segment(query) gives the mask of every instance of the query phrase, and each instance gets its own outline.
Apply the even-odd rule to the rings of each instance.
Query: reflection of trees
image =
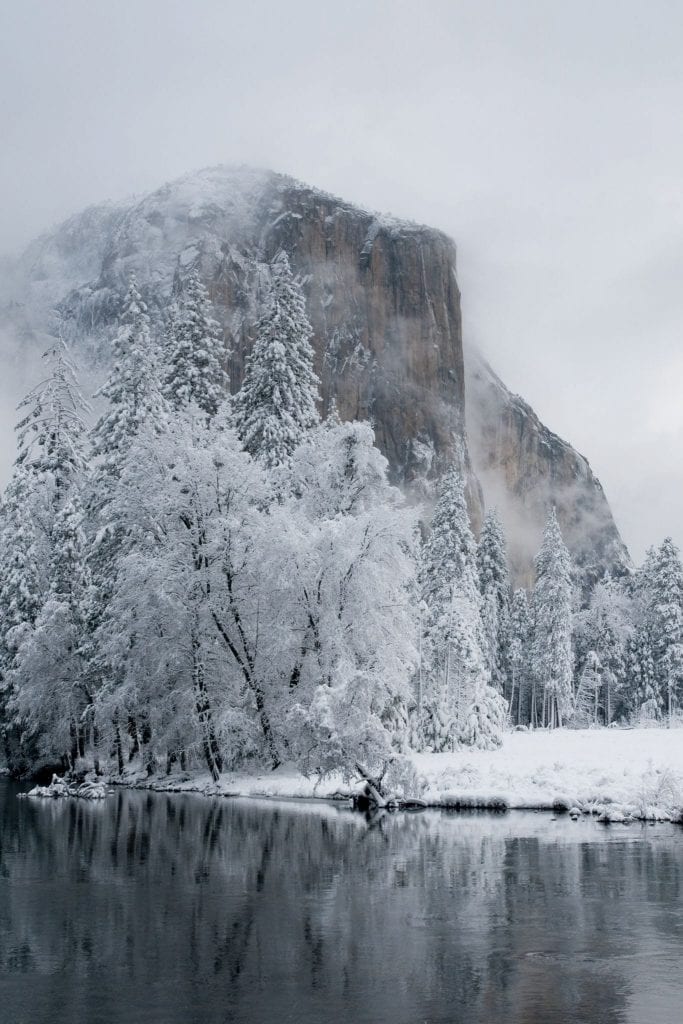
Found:
[[[677,838],[659,835],[657,842],[578,841],[578,833],[552,832],[549,823],[528,835],[513,816],[385,815],[368,825],[361,817],[331,806],[282,805],[120,792],[102,804],[68,801],[34,802],[0,798],[0,1001],[43,999],[26,1019],[117,1023],[121,1021],[212,1022],[321,1021],[512,1020],[516,1021],[621,1020],[629,981],[628,959],[646,931],[653,943],[676,926],[663,910],[678,892],[683,876]],[[587,823],[583,836],[600,839]]]

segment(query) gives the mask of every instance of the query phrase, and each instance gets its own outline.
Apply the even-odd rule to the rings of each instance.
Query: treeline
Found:
[[[0,720],[6,762],[18,774],[46,761],[69,767],[84,758],[122,770],[131,760],[152,772],[204,766],[216,780],[224,769],[293,761],[307,770],[406,776],[405,751],[498,745],[505,726],[581,724],[643,714],[655,720],[675,713],[680,680],[682,574],[677,552],[668,540],[631,579],[599,583],[586,610],[577,608],[570,561],[553,510],[549,515],[532,596],[510,589],[503,533],[494,513],[487,516],[477,545],[467,516],[461,456],[443,477],[427,540],[422,541],[417,513],[388,482],[386,465],[367,423],[341,423],[333,407],[323,423],[303,293],[283,253],[276,258],[241,389],[230,398],[223,338],[197,273],[180,283],[159,331],[132,279],[112,339],[111,370],[99,393],[105,408],[93,427],[67,349],[57,337],[45,356],[46,376],[21,403],[17,461],[3,500],[0,528]]]

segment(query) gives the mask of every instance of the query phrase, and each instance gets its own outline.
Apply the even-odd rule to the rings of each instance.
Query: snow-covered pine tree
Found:
[[[35,498],[31,485],[35,482],[22,462],[15,466],[13,476],[5,492],[0,522],[0,563],[2,567],[0,578],[0,727],[5,762],[12,772],[20,772],[27,764],[28,754],[13,709],[15,686],[11,675],[18,645],[24,632],[32,628],[41,608],[45,587],[44,563],[45,559],[44,537],[37,536],[32,508]]]
[[[84,443],[85,419],[88,407],[81,395],[75,371],[62,340],[58,338],[44,355],[47,370],[45,378],[19,403],[23,414],[17,426],[18,450],[13,476],[6,490],[0,534],[0,555],[4,569],[0,591],[0,612],[2,624],[0,643],[0,670],[2,674],[2,714],[7,739],[12,725],[16,726],[14,740],[25,725],[20,712],[22,689],[30,679],[20,671],[26,646],[34,642],[35,628],[52,587],[54,574],[68,572],[63,552],[57,553],[60,516],[82,486],[85,467]],[[14,741],[14,756],[7,758],[12,765],[18,746]]]
[[[319,380],[314,369],[314,353],[310,342],[313,332],[307,316],[303,291],[292,273],[287,255],[282,251],[273,262],[271,291],[266,308],[257,325],[254,346],[248,358],[243,384],[233,401],[235,427],[245,450],[270,468],[287,465],[293,452],[309,430],[318,424]]]
[[[87,569],[85,537],[82,528],[83,514],[77,489],[73,489],[56,513],[52,527],[49,569],[49,588],[32,628],[23,630],[10,675],[13,685],[12,712],[40,755],[53,759],[60,758],[69,765],[85,753],[86,739],[92,733],[94,708],[83,655],[83,642],[86,631],[89,590],[89,574]]]
[[[655,551],[648,574],[648,593],[646,613],[649,622],[661,701],[666,706],[669,722],[678,706],[683,685],[683,569],[678,549],[669,536]]]
[[[571,711],[573,694],[572,613],[571,559],[563,540],[554,508],[550,509],[546,522],[542,546],[535,560],[536,582],[533,594],[534,620],[534,635],[532,647],[532,665],[535,678],[543,693],[543,704],[540,716],[540,723],[551,727],[562,726]],[[538,707],[532,706],[532,724],[539,724]]]
[[[18,450],[17,463],[23,463],[33,476],[43,478],[43,483],[50,491],[53,508],[57,509],[68,496],[69,488],[85,470],[84,442],[86,430],[86,419],[91,409],[82,396],[75,368],[69,357],[67,347],[60,336],[43,355],[47,375],[26,396],[18,406],[25,413],[17,424]]]
[[[596,650],[590,649],[585,657],[583,667],[580,673],[574,702],[573,721],[576,725],[585,726],[591,723],[597,725],[599,721],[600,699],[603,684],[602,675],[602,665]]]
[[[97,459],[91,473],[87,506],[88,518],[89,566],[93,583],[88,626],[89,641],[85,655],[97,709],[99,696],[110,695],[120,681],[122,666],[108,658],[103,640],[111,628],[110,602],[120,561],[134,540],[129,524],[119,513],[116,499],[121,480],[135,455],[133,450],[136,442],[143,433],[159,437],[169,425],[169,407],[161,391],[160,351],[152,335],[149,316],[133,275],[131,276],[113,342],[113,363],[107,379],[96,394],[107,399],[107,406],[92,431],[93,456]],[[118,758],[121,765],[120,729],[127,716],[126,707],[114,707],[114,729]],[[111,701],[106,702],[105,724],[112,725],[108,719]],[[137,727],[133,721],[131,730],[137,737]]]
[[[131,277],[113,341],[114,360],[107,379],[96,393],[107,399],[107,406],[92,430],[92,453],[96,460],[91,473],[88,501],[89,532],[93,540],[91,547],[91,567],[93,579],[101,591],[93,609],[99,615],[107,605],[107,597],[115,570],[115,558],[120,549],[125,533],[112,518],[111,509],[118,483],[126,467],[131,447],[144,430],[155,436],[161,434],[168,425],[169,407],[160,390],[159,350],[151,335],[150,321],[133,276]]]
[[[6,642],[10,629],[21,623],[33,623],[39,611],[47,583],[44,570],[47,548],[44,527],[50,510],[37,507],[35,478],[23,459],[17,462],[3,498],[0,534],[0,554],[2,569],[0,580],[0,619],[2,623],[3,650],[0,659],[0,669],[4,673],[8,666],[9,651]]]
[[[508,654],[510,670],[510,716],[512,721],[518,725],[529,720],[531,696],[531,652],[532,624],[527,593],[523,588],[515,589],[511,605]]]
[[[663,704],[658,684],[652,638],[647,624],[641,623],[634,631],[628,643],[627,654],[627,671],[631,686],[633,710],[638,719],[648,723],[659,721],[662,716]]]
[[[208,293],[197,271],[193,271],[183,283],[179,294],[171,308],[167,326],[165,346],[165,372],[162,387],[163,393],[172,408],[182,409],[195,402],[207,416],[213,417],[229,392],[229,378],[223,364],[227,353],[219,324],[213,317]]]
[[[592,653],[598,662],[602,689],[598,697],[598,706],[601,710],[605,724],[609,725],[616,715],[622,717],[628,715],[632,709],[631,696],[628,692],[627,675],[627,647],[632,628],[632,603],[622,583],[607,575],[595,585],[591,594],[588,608],[575,617],[578,660],[583,660],[580,656],[582,646],[587,658]]]
[[[160,353],[151,333],[150,320],[136,283],[135,277],[131,275],[116,333],[113,339],[113,364],[106,381],[95,394],[108,400],[108,406],[92,430],[93,455],[101,460],[99,475],[118,476],[128,447],[144,426],[162,431],[168,415],[168,406],[161,392],[160,381]]]
[[[476,557],[480,591],[482,600],[482,618],[486,643],[486,655],[492,684],[509,701],[511,697],[510,667],[509,663],[511,591],[504,533],[495,510],[491,510],[485,515],[477,548]]]
[[[431,526],[431,533],[424,547],[421,575],[421,597],[425,604],[423,649],[425,686],[425,718],[423,729],[426,743],[435,750],[455,749],[460,742],[481,746],[491,746],[500,744],[506,708],[503,698],[491,687],[485,652],[486,641],[483,630],[476,564],[476,548],[467,510],[462,473],[454,465],[442,478]]]

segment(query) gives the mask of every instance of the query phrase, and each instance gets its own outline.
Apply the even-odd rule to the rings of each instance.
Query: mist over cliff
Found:
[[[507,530],[515,580],[528,583],[548,505],[555,505],[570,551],[588,578],[623,569],[630,562],[601,486],[584,458],[541,423],[530,406],[509,391],[474,350],[464,351],[455,244],[439,231],[375,214],[273,172],[218,166],[188,175],[132,202],[91,207],[32,243],[20,258],[3,266],[1,330],[10,367],[5,397],[20,397],[48,331],[58,326],[84,364],[88,384],[108,357],[108,340],[130,273],[134,272],[154,316],[161,319],[174,285],[191,269],[198,269],[210,293],[223,332],[232,388],[239,388],[259,303],[268,282],[270,260],[283,248],[304,283],[325,413],[334,399],[342,419],[370,418],[395,480],[422,496],[431,494],[434,480],[461,446],[470,467],[470,504],[475,528],[484,506],[497,505]]]

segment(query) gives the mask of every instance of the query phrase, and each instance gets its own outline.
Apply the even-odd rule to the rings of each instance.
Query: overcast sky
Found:
[[[219,162],[253,163],[286,172],[363,205],[441,227],[458,242],[465,335],[483,349],[508,386],[528,399],[544,421],[587,456],[606,489],[620,528],[635,557],[669,532],[683,545],[683,191],[683,4],[667,0],[562,3],[551,0],[380,2],[184,0],[0,0],[0,252],[14,252],[43,229],[92,202],[148,190],[186,171]]]

